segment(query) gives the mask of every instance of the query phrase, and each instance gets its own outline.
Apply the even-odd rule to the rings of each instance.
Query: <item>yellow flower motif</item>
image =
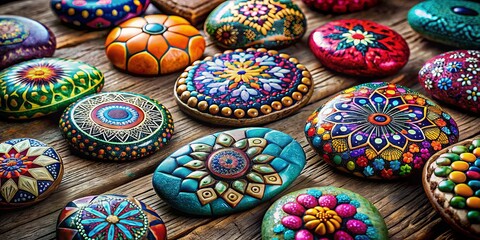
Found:
[[[340,229],[342,220],[335,211],[328,209],[330,208],[318,206],[307,210],[304,215],[303,220],[305,223],[305,228],[310,230],[314,230],[316,234],[322,236],[328,233],[329,234],[334,233],[338,229]]]
[[[367,31],[362,31],[358,29],[359,30],[350,30],[346,33],[343,33],[342,35],[345,39],[346,37],[346,42],[349,43],[353,42],[355,46],[359,44],[361,44],[365,45],[372,44],[374,40],[375,42],[375,37],[370,33]]]
[[[224,25],[220,28],[218,28],[215,35],[217,40],[222,43],[226,45],[229,45],[234,44],[237,42],[238,30],[232,26],[230,25]]]
[[[228,87],[231,89],[236,88],[239,82],[242,81],[247,84],[256,89],[260,89],[260,85],[258,83],[258,77],[262,76],[267,78],[271,76],[267,73],[263,73],[265,69],[268,69],[268,66],[260,66],[256,65],[253,61],[249,60],[244,62],[234,61],[233,63],[225,62],[225,65],[227,68],[222,75],[218,76],[230,80],[234,82]]]

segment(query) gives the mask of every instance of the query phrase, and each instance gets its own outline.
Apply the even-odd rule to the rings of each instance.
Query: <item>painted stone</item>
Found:
[[[104,75],[96,68],[86,63],[72,60],[57,58],[45,58],[26,61],[13,66],[0,72],[0,96],[4,96],[0,99],[0,116],[12,119],[28,119],[40,117],[64,110],[68,105],[85,96],[101,91],[104,84]]]
[[[243,50],[239,49],[234,51],[228,51],[206,58],[202,61],[197,61],[180,76],[175,85],[175,97],[180,109],[193,117],[206,121],[222,125],[239,126],[249,126],[263,124],[289,115],[305,105],[313,94],[313,84],[309,71],[295,59],[286,54],[280,54],[276,51],[263,49],[251,49]]]
[[[163,240],[167,237],[165,224],[158,214],[149,206],[143,202],[129,196],[109,194],[94,196],[88,196],[69,202],[61,212],[57,222],[57,240],[80,240],[95,239],[114,240],[119,239],[144,240]]]
[[[51,7],[55,14],[59,17],[62,22],[78,27],[92,29],[102,29],[114,27],[127,20],[140,15],[144,13],[150,3],[150,0],[51,0]]]
[[[284,48],[294,43],[303,37],[307,28],[306,17],[298,6],[290,0],[235,0],[225,2],[212,11],[205,22],[205,31],[217,45],[223,48],[230,49],[254,47],[259,47],[271,49]]]
[[[132,160],[148,156],[161,149],[172,137],[174,128],[171,114],[161,103],[144,95],[124,92],[107,92],[88,96],[79,100],[68,107],[61,117],[59,125],[63,135],[75,152],[88,158],[102,160],[113,160],[117,161]]]
[[[382,216],[372,203],[358,194],[345,189],[329,186],[321,187],[308,188],[289,193],[279,199],[267,210],[262,223],[262,239],[295,240],[336,239],[346,239],[351,240],[356,239],[375,240],[388,239],[387,227]]]
[[[56,190],[62,180],[63,172],[63,164],[62,159],[58,153],[52,148],[37,140],[24,138],[9,140],[0,144],[0,210],[14,209],[33,205],[46,198]]]
[[[303,0],[304,3],[311,8],[321,12],[344,13],[361,11],[374,6],[378,4],[378,0],[320,0]]]
[[[449,225],[456,230],[464,234],[471,239],[479,239],[480,233],[480,139],[471,139],[452,146],[437,153],[431,157],[424,167],[422,180],[423,182],[423,187],[429,200],[436,210]]]
[[[405,40],[398,33],[386,26],[381,25],[372,21],[366,20],[348,19],[350,20],[339,20],[330,22],[314,30],[311,34],[309,40],[309,44],[310,48],[314,54],[325,67],[338,72],[350,75],[362,77],[381,77],[393,75],[406,65],[408,61],[410,52],[409,48]]]
[[[107,37],[105,44],[107,57],[115,67],[133,74],[144,75],[155,75],[172,73],[183,69],[201,57],[206,47],[206,43],[199,31],[183,18],[176,16],[159,15],[148,15],[144,17],[138,17],[128,20],[112,30]]]
[[[166,202],[178,210],[193,215],[214,216],[230,214],[252,208],[263,202],[268,201],[287,187],[298,177],[305,164],[305,154],[300,144],[289,135],[278,131],[266,128],[242,128],[218,133],[206,136],[189,143],[172,154],[159,165],[153,176],[153,186],[158,195]]]
[[[460,50],[458,51],[453,51],[441,54],[427,61],[420,71],[418,79],[427,92],[437,99],[456,106],[466,111],[480,114],[480,50]]]
[[[424,1],[414,6],[408,13],[408,22],[413,29],[425,38],[432,41],[455,47],[469,49],[480,49],[480,20],[480,3],[472,1],[468,1],[458,0],[454,1],[444,0],[438,0],[434,1]]]
[[[403,86],[381,82],[363,84],[347,89],[331,99],[322,107],[309,116],[305,129],[306,136],[310,144],[324,161],[340,170],[357,176],[378,179],[391,179],[408,176],[415,173],[420,173],[426,161],[436,152],[458,141],[459,133],[456,123],[450,115],[432,101],[424,96]]]
[[[18,16],[4,15],[0,15],[0,69],[2,69],[23,61],[32,59],[52,56],[54,54],[56,46],[56,38],[52,31],[44,25],[34,20]]]

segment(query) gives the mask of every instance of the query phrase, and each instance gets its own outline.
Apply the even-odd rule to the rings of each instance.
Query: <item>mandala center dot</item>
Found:
[[[125,110],[121,109],[113,109],[108,112],[108,116],[115,119],[123,119],[129,116],[129,115]]]
[[[375,114],[371,114],[368,118],[368,121],[373,124],[376,125],[383,126],[388,125],[391,121],[391,117],[385,114],[379,113],[373,113]]]
[[[240,75],[246,74],[246,71],[245,70],[241,70],[236,73]]]
[[[117,216],[113,215],[109,215],[106,219],[107,222],[113,224],[115,224],[119,222],[119,218]]]
[[[250,167],[250,160],[242,150],[235,148],[227,148],[225,149],[221,149],[214,152],[208,157],[207,162],[207,167],[211,173],[215,176],[219,178],[226,179],[235,179],[240,177],[246,174]]]
[[[478,14],[478,12],[473,9],[461,6],[455,6],[457,7],[452,7],[451,9],[455,14],[467,16],[477,16]]]
[[[352,35],[352,38],[355,39],[361,40],[365,39],[365,36],[362,34],[356,33]]]
[[[16,159],[12,159],[8,161],[6,165],[6,166],[10,167],[18,165],[17,164],[17,160]]]
[[[42,76],[46,73],[42,70],[36,70],[34,73],[35,76]]]
[[[143,31],[150,34],[156,35],[164,33],[167,29],[164,25],[156,23],[148,23],[143,27]]]

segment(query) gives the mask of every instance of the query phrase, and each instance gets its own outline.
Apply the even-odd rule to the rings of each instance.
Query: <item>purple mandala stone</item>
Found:
[[[0,69],[2,69],[23,61],[38,58],[53,56],[56,46],[56,39],[52,31],[44,25],[34,20],[18,16],[8,15],[0,15]]]

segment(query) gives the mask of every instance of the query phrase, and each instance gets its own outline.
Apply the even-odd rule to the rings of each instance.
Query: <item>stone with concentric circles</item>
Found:
[[[51,147],[35,139],[23,138],[9,140],[0,144],[0,210],[14,209],[33,205],[43,200],[53,193],[58,187],[62,179],[63,173],[63,162],[61,156]]]
[[[182,70],[201,57],[206,47],[206,43],[199,31],[183,18],[177,16],[158,14],[129,19],[112,30],[107,37],[105,44],[107,57],[112,63],[117,68],[132,74],[152,76],[166,74]]]
[[[0,65],[0,69],[2,69],[23,61],[32,59],[52,56],[54,54],[56,46],[56,37],[50,29],[41,23],[31,19],[19,16],[7,15],[0,15],[0,54],[1,58]]]
[[[58,218],[57,225],[57,239],[62,240],[82,240],[95,239],[114,240],[118,239],[141,240],[162,240],[167,239],[167,231],[163,221],[158,214],[149,206],[143,202],[130,196],[110,194],[102,194],[104,195],[89,196],[70,201],[61,212]]]
[[[63,22],[79,28],[96,29],[100,29],[111,28],[129,19],[140,15],[144,13],[150,3],[150,0],[51,0],[50,3],[51,7],[54,12],[60,19]]]
[[[289,115],[305,105],[313,94],[313,83],[309,71],[296,59],[273,50],[259,49],[253,49],[226,51],[196,62],[181,74],[175,85],[175,97],[180,109],[195,118],[216,124],[234,126],[249,126],[267,123]]]
[[[125,160],[132,160],[148,156],[159,150],[168,143],[173,134],[173,120],[169,111],[159,102],[144,95],[124,92],[107,92],[93,95],[83,98],[69,106],[62,115],[59,125],[63,135],[68,143],[76,153],[91,159],[120,161]]]
[[[185,213],[193,215],[213,216],[226,215],[252,208],[272,198],[287,187],[298,177],[304,166],[306,159],[301,145],[288,134],[267,128],[243,128],[212,134],[193,141],[179,149],[160,163],[153,176],[153,186],[158,195],[166,202],[174,208]]]
[[[319,27],[312,32],[309,39],[309,44],[310,48],[314,54],[325,67],[340,73],[362,77],[382,77],[396,74],[399,70],[405,66],[408,61],[410,53],[409,47],[401,35],[388,27],[369,20],[349,19],[333,21]]]
[[[0,107],[0,117],[12,119],[28,119],[35,118],[62,111],[72,103],[81,98],[88,95],[100,92],[104,84],[104,75],[95,67],[83,62],[59,58],[43,58],[41,59],[34,59],[17,64],[0,72]]]
[[[387,227],[383,218],[375,206],[362,196],[349,190],[329,186],[324,187],[316,187],[308,188],[289,193],[274,202],[267,211],[263,219],[262,226],[262,239],[297,240],[332,239],[347,239],[384,240],[388,239]]]
[[[357,176],[375,179],[391,179],[410,176],[415,173],[420,173],[425,162],[436,152],[458,141],[459,130],[453,118],[438,105],[428,98],[403,86],[384,82],[373,82],[359,85],[345,90],[338,95],[332,98],[323,106],[319,108],[308,117],[304,131],[310,144],[325,162],[340,170]]]

